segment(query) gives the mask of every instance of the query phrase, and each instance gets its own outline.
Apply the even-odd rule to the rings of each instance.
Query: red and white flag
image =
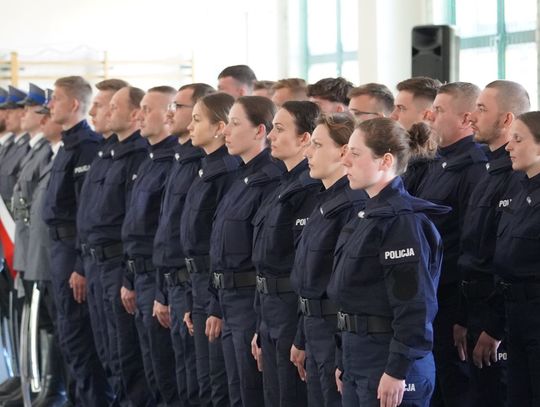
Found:
[[[3,201],[0,197],[0,240],[3,248],[4,256],[8,265],[10,271],[13,277],[15,277],[16,273],[13,267],[14,241],[15,237],[15,223],[11,214]]]

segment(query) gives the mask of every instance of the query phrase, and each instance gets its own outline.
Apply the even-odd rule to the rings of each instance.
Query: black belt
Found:
[[[94,246],[90,247],[90,254],[95,261],[100,262],[106,261],[115,258],[122,257],[124,253],[123,248],[123,244],[119,242],[120,243],[115,243],[110,245]]]
[[[385,333],[389,333],[393,332],[390,318],[369,315],[369,316],[345,313],[340,310],[337,314],[337,330],[355,333],[365,333],[370,334]]]
[[[501,281],[499,283],[499,287],[504,296],[505,300],[509,302],[524,303],[528,302],[533,300],[540,299],[540,282],[536,281],[525,282],[509,283]]]
[[[133,258],[128,260],[126,264],[127,264],[127,268],[130,273],[135,274],[142,274],[151,272],[155,271],[155,267],[153,263],[151,258],[142,257]]]
[[[461,283],[461,291],[465,298],[473,300],[476,299],[485,299],[491,296],[496,289],[495,281],[491,280],[475,280],[469,281],[463,280]]]
[[[256,279],[256,288],[259,293],[269,295],[275,295],[283,293],[293,292],[294,290],[292,289],[289,276],[285,277],[280,277],[276,278],[272,277],[265,277],[260,274],[257,274]]]
[[[49,232],[51,239],[56,240],[60,240],[76,238],[77,232],[75,224],[63,224],[61,225],[49,226]]]
[[[222,273],[214,272],[212,278],[214,288],[219,289],[228,289],[241,288],[256,287],[256,273],[253,269],[253,271],[239,272],[232,272]]]
[[[174,287],[185,283],[190,280],[189,274],[186,268],[182,266],[182,268],[170,270],[170,271],[164,274],[165,283],[167,287]]]
[[[300,296],[299,297],[299,307],[300,311],[304,316],[313,317],[335,317],[338,310],[334,303],[327,299],[310,299]]]
[[[210,268],[210,258],[207,254],[202,256],[196,256],[188,258],[185,258],[185,262],[188,273],[205,273],[209,272]]]

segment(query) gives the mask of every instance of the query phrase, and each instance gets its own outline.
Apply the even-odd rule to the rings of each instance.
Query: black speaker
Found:
[[[453,28],[447,25],[425,25],[412,27],[412,76],[425,76],[440,80],[442,82],[451,82],[459,80],[459,37],[457,37]]]

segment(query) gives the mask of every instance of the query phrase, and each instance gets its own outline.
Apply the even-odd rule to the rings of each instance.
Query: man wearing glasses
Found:
[[[376,83],[368,83],[361,86],[354,88],[349,92],[348,96],[350,100],[348,106],[349,110],[354,116],[358,123],[362,122],[366,120],[378,117],[389,117],[394,107],[394,98],[392,93],[385,85]]]

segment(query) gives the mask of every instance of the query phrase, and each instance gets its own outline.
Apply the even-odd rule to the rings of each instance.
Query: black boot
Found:
[[[47,337],[49,345],[49,351],[44,363],[41,390],[32,403],[32,407],[57,407],[63,405],[66,399],[63,382],[62,365],[62,357],[59,351],[55,336],[52,334],[47,334]]]
[[[9,378],[0,384],[0,397],[2,397],[6,396],[14,391],[15,389],[20,388],[21,385],[21,381],[19,376],[16,376]]]

